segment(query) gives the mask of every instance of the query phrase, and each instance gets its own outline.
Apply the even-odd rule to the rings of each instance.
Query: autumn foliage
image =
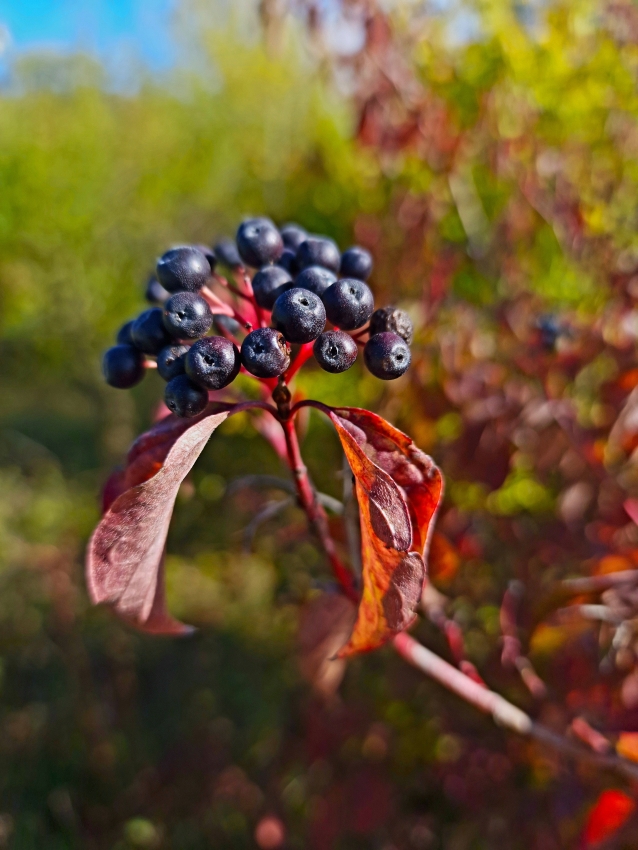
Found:
[[[252,52],[241,38],[208,38],[219,92],[204,83],[187,97],[153,87],[127,99],[87,86],[61,94],[24,83],[20,95],[5,98],[2,218],[3,362],[15,364],[3,434],[0,561],[7,581],[0,607],[3,688],[0,749],[4,761],[0,833],[18,846],[378,848],[382,850],[628,848],[636,847],[638,526],[638,252],[636,240],[638,16],[630,2],[450,4],[443,9],[364,2],[330,7],[296,3],[293,20],[275,3],[260,3],[269,50]],[[355,371],[330,384],[316,369],[299,372],[293,403],[310,399],[294,419],[305,460],[321,498],[336,553],[361,584],[363,604],[342,592],[287,475],[283,430],[271,414],[211,409],[198,422],[153,424],[155,394],[140,390],[129,407],[115,407],[86,369],[135,299],[123,295],[122,280],[144,279],[146,261],[174,239],[198,241],[229,229],[241,214],[262,210],[373,251],[378,299],[408,309],[417,329],[410,375],[383,389]],[[391,635],[401,629],[474,685],[518,708],[537,733],[505,727],[400,657]],[[82,568],[85,544],[98,522],[91,549],[90,595],[105,607],[88,607]],[[189,637],[146,635],[139,631],[182,632],[184,622],[197,628]],[[124,470],[107,477],[138,433]],[[108,479],[101,523],[95,496]],[[429,548],[424,593],[417,591]],[[115,550],[119,569],[103,568]]]

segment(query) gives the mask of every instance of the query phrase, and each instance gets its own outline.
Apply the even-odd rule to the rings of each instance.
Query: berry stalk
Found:
[[[327,516],[324,509],[317,501],[316,494],[309,477],[307,469],[303,461],[293,418],[288,417],[279,419],[284,432],[289,466],[293,475],[299,502],[316,532],[329,560],[335,577],[338,581],[347,597],[358,605],[359,599],[359,594],[355,586],[353,576],[341,561],[337,553],[335,544],[330,534]]]

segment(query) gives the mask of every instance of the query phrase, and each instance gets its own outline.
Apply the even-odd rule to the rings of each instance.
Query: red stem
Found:
[[[314,528],[330,562],[334,575],[339,582],[344,592],[355,604],[359,604],[360,598],[354,584],[353,576],[340,560],[333,540],[330,534],[327,516],[323,508],[318,502],[305,465],[302,458],[297,435],[293,419],[289,417],[280,420],[285,436],[289,465],[294,478],[300,504]]]
[[[312,356],[314,343],[312,342],[303,344],[299,350],[295,359],[289,368],[285,376],[285,379],[288,383],[300,369]]]
[[[213,279],[219,284],[237,296],[241,298],[250,302],[252,301],[251,297],[232,284],[224,277],[216,273],[213,275]]]

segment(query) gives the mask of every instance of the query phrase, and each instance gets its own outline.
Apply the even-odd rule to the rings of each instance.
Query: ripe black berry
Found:
[[[232,317],[224,314],[213,314],[213,324],[216,330],[222,333],[226,332],[234,335],[238,333],[241,328],[240,323]]]
[[[298,273],[298,269],[296,255],[296,251],[286,248],[283,251],[276,263],[276,265],[286,270],[291,277]]]
[[[310,266],[299,273],[295,281],[295,286],[307,289],[321,298],[326,289],[336,282],[337,278],[335,274],[329,270],[320,266]]]
[[[215,244],[214,249],[214,253],[219,263],[232,269],[242,266],[242,261],[235,242],[229,238],[224,238]]]
[[[341,256],[340,272],[342,276],[366,281],[372,272],[373,262],[371,254],[366,250],[359,246],[353,246],[345,251]]]
[[[360,328],[368,321],[374,310],[374,300],[372,292],[364,282],[350,278],[345,278],[336,282],[325,291],[322,296],[328,318],[335,326],[348,330]]]
[[[294,343],[304,343],[314,341],[324,329],[326,320],[326,312],[320,298],[308,290],[296,287],[285,292],[277,298],[272,311],[272,320],[277,330],[281,331],[287,340]]]
[[[300,244],[308,238],[308,233],[303,228],[296,224],[292,223],[288,223],[281,228],[280,231],[284,246],[292,251],[296,252]]]
[[[184,373],[185,369],[185,365],[184,360],[189,348],[183,345],[170,345],[162,349],[157,356],[157,370],[159,374],[165,381],[169,381],[178,375]]]
[[[405,340],[397,334],[390,332],[383,332],[370,337],[364,348],[364,360],[367,367],[372,374],[383,380],[390,380],[400,377],[409,367],[411,360],[410,350]]]
[[[170,292],[175,292],[183,290],[190,291],[196,291],[202,288],[207,282],[211,273],[210,265],[205,255],[198,249],[192,246],[181,246],[167,251],[159,260],[157,264],[157,273],[160,283]]]
[[[370,319],[369,335],[372,336],[379,333],[390,332],[397,334],[405,340],[408,345],[412,344],[413,334],[413,324],[408,314],[401,310],[392,306],[376,309]]]
[[[219,336],[213,336],[199,340],[192,345],[185,357],[185,370],[187,375],[198,384],[208,389],[215,390],[221,389],[231,383],[237,375],[240,369],[241,363],[238,349],[231,341]]]
[[[339,250],[334,241],[326,237],[310,237],[300,244],[297,250],[297,259],[298,265],[301,270],[316,265],[324,267],[336,273],[339,271],[340,263],[341,259]]]
[[[171,379],[166,386],[164,395],[166,405],[176,416],[191,418],[202,412],[208,403],[208,392],[204,389],[191,381],[186,375],[182,374]]]
[[[253,331],[247,335],[242,344],[241,351],[241,357],[244,367],[252,374],[260,378],[268,378],[277,377],[285,372],[290,363],[290,358],[287,344],[282,334],[274,328],[261,328]]]
[[[238,229],[236,239],[240,256],[248,266],[257,268],[277,260],[283,251],[283,241],[279,232],[269,219],[261,217],[245,220]]]
[[[151,276],[148,281],[145,293],[145,299],[151,303],[162,304],[169,298],[170,294],[158,280],[155,276]]]
[[[148,354],[157,354],[163,347],[172,342],[172,338],[166,329],[163,322],[163,312],[161,308],[152,308],[145,311],[135,319],[131,331],[132,340],[135,346],[142,351]]]
[[[103,356],[102,366],[104,378],[110,386],[123,389],[128,389],[141,381],[145,374],[143,354],[131,345],[120,344],[108,349]]]
[[[192,247],[197,248],[206,258],[209,264],[210,270],[212,272],[214,271],[217,263],[217,259],[213,248],[203,244],[197,244]]]
[[[119,330],[116,337],[117,344],[128,345],[134,345],[131,333],[134,320],[131,320],[124,324]]]
[[[172,336],[182,339],[196,339],[206,334],[212,326],[212,314],[208,303],[200,296],[192,292],[179,292],[169,298],[164,307],[163,319],[166,329]]]
[[[549,314],[544,314],[539,317],[536,323],[540,336],[541,345],[548,351],[554,350],[559,337],[566,334],[567,330],[559,321],[556,316]]]
[[[262,309],[271,310],[278,296],[288,289],[292,288],[293,286],[290,274],[284,269],[277,265],[267,265],[254,275],[252,283],[254,295],[257,303]]]
[[[341,373],[350,368],[356,360],[358,351],[357,343],[345,331],[324,331],[315,341],[313,348],[314,355],[321,368],[330,373]]]

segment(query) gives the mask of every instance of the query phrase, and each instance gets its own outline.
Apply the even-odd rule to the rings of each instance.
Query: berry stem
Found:
[[[226,278],[222,276],[217,273],[213,274],[213,279],[219,284],[231,292],[238,297],[248,301],[252,300],[250,296],[243,292],[238,288],[230,283]]]
[[[280,420],[285,436],[288,461],[295,483],[299,502],[316,532],[330,562],[335,577],[339,582],[346,596],[358,605],[359,595],[355,586],[353,576],[341,561],[337,553],[335,544],[330,534],[327,516],[323,508],[318,501],[301,454],[298,438],[293,418],[289,417]]]
[[[308,343],[304,343],[299,350],[295,359],[289,368],[286,374],[286,380],[290,381],[305,363],[312,357],[314,342],[310,342]]]
[[[353,339],[357,340],[369,333],[370,327],[371,326],[367,325],[365,327],[350,335],[354,338]]]

